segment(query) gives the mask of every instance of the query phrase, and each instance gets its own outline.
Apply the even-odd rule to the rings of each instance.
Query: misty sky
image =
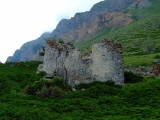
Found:
[[[5,62],[8,56],[12,56],[15,51],[15,50],[20,48],[25,42],[33,40],[37,38],[44,32],[51,32],[56,26],[61,19],[73,17],[76,12],[80,12],[89,11],[92,6],[96,3],[103,0],[0,0],[0,37],[1,41],[0,48],[0,60],[1,62]]]

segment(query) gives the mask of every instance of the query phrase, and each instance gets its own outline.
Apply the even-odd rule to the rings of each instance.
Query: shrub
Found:
[[[89,84],[81,83],[77,85],[76,84],[75,89],[80,90],[84,88],[85,88],[85,89],[89,87]]]
[[[66,91],[72,91],[72,87],[70,85],[66,84],[63,86],[63,89]]]
[[[40,56],[44,56],[44,52],[39,52],[39,54]]]
[[[119,92],[121,91],[121,90],[114,87],[103,84],[102,85],[98,84],[93,86],[92,86],[87,90],[89,94],[88,95],[93,98],[96,98],[100,96],[107,95],[114,95]]]
[[[66,84],[65,85],[63,79],[58,77],[55,77],[51,80],[44,80],[42,79],[38,81],[36,81],[31,85],[26,86],[24,89],[24,93],[31,95],[35,95],[41,97],[54,97],[52,96],[60,98],[61,97],[64,95],[64,91],[62,90],[71,91],[72,87]]]
[[[85,89],[89,88],[95,85],[100,84],[100,85],[105,84],[103,82],[99,81],[95,81],[87,84],[85,83],[81,83],[75,86],[75,88],[80,90],[84,88]]]
[[[32,85],[28,85],[24,88],[23,92],[24,90],[24,93],[31,95],[36,95],[36,92],[42,89],[45,84],[45,81],[43,80],[39,80],[41,81],[35,81]]]
[[[24,90],[24,93],[31,95],[35,95],[36,89],[36,88],[30,85],[28,85],[24,88],[23,92]]]
[[[105,85],[113,87],[120,88],[120,89],[124,86],[115,84],[115,82],[111,80],[109,80],[105,82]]]
[[[63,39],[59,39],[58,43],[64,44],[64,43]]]
[[[143,81],[143,76],[139,74],[135,74],[132,72],[130,72],[126,71],[125,74],[125,78],[124,83],[135,83]]]
[[[57,86],[63,88],[64,86],[64,82],[63,78],[60,78],[56,76],[55,75],[53,79],[52,78],[53,83],[53,86]]]
[[[157,55],[153,58],[157,59],[160,59],[160,55]]]
[[[42,46],[42,49],[44,53],[45,51],[45,46]]]
[[[49,89],[51,97],[52,96],[60,98],[61,97],[64,95],[64,91],[60,88],[57,86],[53,87],[50,87]]]
[[[105,82],[106,85],[111,86],[115,86],[115,82],[110,80],[109,80]]]
[[[50,97],[50,93],[49,89],[45,86],[44,85],[40,91],[39,89],[36,93],[36,96],[43,97],[43,98],[46,97]]]
[[[37,90],[42,89],[43,86],[45,85],[46,81],[45,82],[42,78],[41,80],[37,81],[36,80],[32,86],[33,87]]]
[[[44,77],[46,74],[46,72],[44,71],[40,71],[38,74],[39,76]]]
[[[57,86],[52,87],[54,86],[52,86],[48,88],[45,86],[43,86],[42,89],[36,92],[36,96],[43,97],[43,98],[50,97],[55,97],[59,98],[63,96],[64,95],[64,91],[60,88]]]
[[[96,85],[105,85],[119,88],[123,87],[119,85],[115,85],[115,82],[110,80],[109,80],[105,82],[99,81],[95,81],[91,83],[87,84],[86,83],[82,83],[78,85],[75,86],[76,89],[80,90],[84,88],[85,89],[89,88]]]

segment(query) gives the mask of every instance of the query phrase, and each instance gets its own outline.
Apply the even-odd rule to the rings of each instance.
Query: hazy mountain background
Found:
[[[16,50],[14,54],[12,54],[14,55],[7,58],[7,62],[11,62],[24,61],[28,61],[33,60],[33,59],[36,54],[41,48],[45,43],[46,40],[51,37],[51,33],[46,33],[48,32],[44,33],[40,36],[40,37],[35,40],[33,40],[23,44],[20,49]]]

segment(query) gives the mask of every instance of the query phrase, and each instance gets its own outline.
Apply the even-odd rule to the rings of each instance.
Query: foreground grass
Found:
[[[65,120],[96,119],[94,120],[102,119],[107,120],[112,119],[116,120],[127,119],[125,120],[132,119],[160,119],[160,92],[159,94],[160,86],[160,80],[152,78],[147,78],[144,82],[130,85],[126,85],[123,89],[102,85],[99,89],[95,89],[98,85],[93,86],[89,88],[84,91],[78,91],[68,94],[64,97],[60,99],[54,98],[40,98],[32,96],[26,96],[22,97],[17,94],[10,94],[4,95],[0,97],[0,119],[24,119],[28,120],[33,119],[43,119],[48,120],[52,119],[61,120]],[[105,87],[106,88],[102,88],[102,86]]]
[[[104,83],[98,82],[94,84],[90,84],[81,86],[80,87],[76,87],[77,91],[73,92],[67,94],[61,98],[57,98],[53,97],[49,98],[43,98],[27,95],[21,94],[24,87],[23,87],[41,78],[35,74],[38,63],[30,62],[32,63],[27,63],[4,65],[0,65],[0,79],[5,72],[5,78],[0,83],[6,85],[0,87],[1,92],[0,101],[0,119],[5,120],[35,120],[33,119],[40,120],[49,120],[53,119],[58,120],[80,120],[85,119],[102,120],[126,120],[131,119],[135,120],[140,119],[140,120],[147,119],[160,119],[160,79],[152,78],[146,78],[141,82],[133,84],[128,84],[123,87],[115,85],[109,82]],[[26,74],[21,74],[28,70],[27,77],[23,76]],[[17,70],[14,73],[13,70]],[[82,90],[83,87],[86,90]],[[1,72],[3,68],[3,73]]]

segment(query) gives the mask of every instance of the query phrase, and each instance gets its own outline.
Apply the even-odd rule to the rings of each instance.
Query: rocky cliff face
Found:
[[[60,35],[60,38],[64,40],[65,42],[76,41],[74,40],[79,41],[85,40],[96,34],[100,32],[105,28],[109,28],[113,29],[120,28],[129,24],[133,22],[132,17],[132,15],[127,13],[117,12],[112,12],[110,13],[105,13],[98,16],[92,21],[88,23],[86,22],[82,24],[82,25],[77,28],[73,30],[71,30],[65,33]]]
[[[129,9],[132,9],[137,8],[137,7],[142,9],[143,8],[150,6],[152,4],[147,0],[137,0],[133,2],[129,7]]]
[[[65,40],[66,42],[71,41],[83,40],[87,39],[93,35],[101,31],[105,28],[108,27],[112,29],[117,28],[119,28],[129,24],[132,22],[133,22],[132,17],[131,15],[120,12],[124,9],[127,9],[142,8],[146,7],[150,5],[150,2],[147,0],[106,0],[98,3],[93,6],[90,11],[82,13],[79,13],[75,14],[75,16],[70,19],[64,19],[60,21],[56,28],[52,33],[52,37],[57,39],[61,38]]]
[[[39,53],[40,50],[42,46],[46,43],[46,39],[48,39],[51,35],[51,33],[43,33],[40,37],[35,40],[28,42],[22,45],[22,47],[18,50],[16,50],[14,54],[13,55],[13,56],[8,57],[6,61],[7,62],[14,62],[21,61],[25,61],[30,60],[28,61],[33,60],[41,60],[44,58],[40,58]]]
[[[56,43],[56,41],[47,41],[47,45],[45,47],[45,54],[43,64],[39,66],[38,71],[46,71],[48,76],[49,75],[51,76],[58,75],[59,77],[63,77],[66,82],[67,83],[72,86],[74,86],[80,83],[87,83],[95,81],[103,81],[112,80],[117,84],[123,84],[124,78],[123,60],[122,57],[122,49],[120,44],[116,44],[112,41],[105,40],[105,41],[93,45],[92,48],[92,52],[89,54],[85,56],[81,57],[80,51],[76,49],[73,45],[69,43],[65,45],[65,44]]]

